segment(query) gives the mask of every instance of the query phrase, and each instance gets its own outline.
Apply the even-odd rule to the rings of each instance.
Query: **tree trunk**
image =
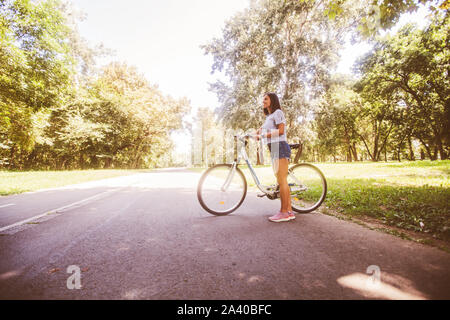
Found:
[[[303,148],[303,144],[301,142],[297,151],[296,155],[294,159],[294,163],[297,164],[298,164],[298,162],[302,153]]]
[[[36,159],[37,153],[37,149],[35,148],[34,147],[32,151],[27,157],[25,163],[25,168],[27,169],[31,169],[35,159]]]
[[[60,168],[62,170],[68,169],[67,167],[67,163],[69,159],[67,156],[64,156],[61,163]]]
[[[238,140],[237,142],[237,137],[234,137],[233,152],[234,156],[234,160],[236,161],[238,154],[237,146]]]
[[[205,152],[206,146],[205,133],[203,129],[204,128],[202,125],[202,136],[201,141],[202,139],[201,152],[201,158],[202,166],[205,160]]]
[[[433,160],[437,160],[438,156],[438,148],[436,144],[434,147],[434,152],[432,160],[435,161]]]
[[[15,165],[16,146],[14,145],[13,145],[10,150],[10,155],[8,163],[8,167],[11,169],[14,169]]]
[[[135,156],[133,160],[132,167],[132,168],[137,169],[140,167],[142,156],[142,151],[143,147],[142,147],[145,137],[144,137],[140,139],[139,140],[135,149]]]
[[[352,143],[351,149],[353,153],[354,161],[358,161],[358,157],[357,153],[356,144],[354,141],[353,144]]]
[[[192,134],[191,145],[190,161],[193,167],[194,166],[195,168],[195,143],[194,134]],[[225,163],[226,163],[226,160],[222,161]]]
[[[104,168],[106,169],[110,169],[112,166],[112,158],[109,158],[109,157],[105,159],[105,161]]]
[[[366,148],[367,153],[370,158],[372,161],[376,161],[376,159],[372,153],[370,151],[369,147],[366,142],[363,136],[359,134],[359,136],[363,142]],[[367,159],[367,156],[366,157]]]
[[[84,156],[82,152],[80,152],[79,157],[79,161],[78,166],[82,171],[84,168]]]
[[[347,162],[352,162],[352,153],[351,146],[349,146],[347,153]]]
[[[442,160],[446,160],[448,156],[445,151],[443,147],[443,146],[440,134],[436,136],[437,147],[439,151],[440,159]],[[437,158],[437,155],[436,156]]]
[[[378,150],[378,139],[379,141],[378,130],[377,122],[375,119],[374,124],[374,145],[373,154],[373,158],[375,162],[379,160],[379,151],[381,150]]]
[[[257,156],[256,154],[257,158],[256,165],[261,165],[260,152],[260,147],[259,142],[256,148]]]
[[[414,161],[415,159],[414,152],[412,146],[411,138],[409,135],[408,139],[409,153],[409,159],[410,161]]]
[[[422,144],[423,145],[430,160],[434,160],[432,159],[433,157],[433,155],[432,155],[430,147],[420,138],[419,139],[419,140]],[[422,160],[424,160],[423,158]]]

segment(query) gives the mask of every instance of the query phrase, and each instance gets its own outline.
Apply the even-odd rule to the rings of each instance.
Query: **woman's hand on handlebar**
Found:
[[[260,128],[256,131],[255,136],[256,140],[259,141],[262,137],[261,135],[262,129]]]

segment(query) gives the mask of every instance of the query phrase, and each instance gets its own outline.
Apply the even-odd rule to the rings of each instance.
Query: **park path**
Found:
[[[296,220],[285,223],[271,223],[266,219],[278,209],[279,202],[256,198],[256,190],[250,190],[242,206],[231,215],[220,217],[211,216],[201,208],[196,198],[196,187],[200,174],[184,169],[165,169],[39,192],[0,198],[0,295],[0,299],[307,299],[450,299],[450,254],[435,248],[402,239],[319,213],[297,216]],[[67,272],[69,265],[80,269],[81,289],[69,289],[67,283],[72,274]]]

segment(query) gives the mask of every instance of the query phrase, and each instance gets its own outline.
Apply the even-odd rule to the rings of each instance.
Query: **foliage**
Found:
[[[379,11],[379,24],[371,31],[367,25],[368,13],[363,1],[269,1],[261,0],[252,2],[248,9],[236,15],[226,23],[221,39],[216,38],[202,48],[214,57],[212,72],[223,72],[229,81],[218,80],[210,85],[210,90],[216,93],[221,104],[216,111],[226,126],[244,130],[257,127],[264,121],[260,105],[263,94],[268,91],[276,92],[279,96],[288,121],[288,139],[293,142],[302,141],[306,160],[327,160],[331,156],[335,161],[345,159],[349,161],[364,159],[379,161],[383,157],[416,159],[419,141],[429,159],[447,159],[449,152],[449,134],[448,31],[448,20],[444,2],[436,4],[432,1],[374,1]],[[355,69],[356,77],[347,79],[332,73],[338,59],[337,53],[345,36],[355,31],[356,26],[363,34],[377,31],[369,36],[374,40],[374,49],[359,61]],[[374,37],[378,31],[389,28],[395,24],[402,13],[415,11],[424,2],[434,9],[431,20],[424,31],[412,25],[405,27],[394,35],[381,38]]]
[[[318,102],[319,111],[314,121],[318,139],[312,142],[316,149],[325,156],[332,156],[335,161],[345,155],[346,160],[368,159],[379,162],[384,154],[384,160],[406,158],[412,160],[416,159],[416,151],[420,143],[429,159],[447,159],[449,154],[449,125],[450,113],[448,69],[450,62],[450,53],[448,43],[449,24],[448,15],[436,14],[425,29],[419,29],[413,25],[407,25],[395,34],[376,39],[373,50],[359,60],[355,69],[358,73],[356,79],[347,79],[337,76],[332,79],[328,88]]]
[[[0,8],[0,165],[12,169],[38,168],[47,169],[62,169],[116,167],[126,167],[135,168],[161,165],[171,147],[170,132],[183,127],[182,116],[190,110],[189,102],[185,98],[177,100],[163,95],[156,86],[152,86],[135,68],[119,63],[112,63],[100,70],[95,65],[95,57],[107,52],[101,47],[91,48],[78,33],[76,23],[81,17],[69,3],[56,0],[37,1],[21,0],[1,0]]]
[[[399,20],[402,14],[415,12],[422,6],[427,5],[433,14],[437,14],[449,9],[449,0],[371,0],[369,1],[363,1],[364,7],[359,9],[355,18],[356,34],[353,36],[366,39],[372,39],[379,35],[381,30],[387,30],[394,26]],[[327,5],[326,13],[330,19],[340,19],[344,18],[343,7],[352,0],[330,0]]]
[[[448,74],[450,63],[449,36],[449,15],[436,15],[428,27],[423,30],[418,29],[412,25],[408,25],[401,29],[396,35],[383,38],[378,41],[373,52],[362,59],[358,67],[362,77],[356,88],[366,100],[372,103],[372,110],[376,109],[379,104],[383,109],[391,105],[391,113],[405,113],[400,118],[407,123],[412,135],[421,142],[431,159],[436,159],[438,150],[441,159],[447,159],[449,150],[450,114],[450,84]],[[395,124],[392,118],[391,123]]]
[[[338,61],[337,53],[345,27],[345,23],[328,19],[323,12],[324,8],[321,1],[278,0],[274,1],[263,0],[252,2],[251,7],[238,14],[227,22],[223,32],[223,37],[214,39],[208,44],[204,46],[205,54],[210,54],[214,57],[213,71],[224,71],[229,80],[229,85],[219,80],[211,85],[211,90],[216,93],[222,106],[217,110],[220,117],[228,127],[245,129],[258,127],[263,118],[261,103],[263,94],[268,91],[277,92],[283,102],[283,109],[286,115],[290,129],[287,133],[294,137],[300,129],[297,120],[300,116],[307,117],[310,112],[310,104],[325,88],[332,68]],[[345,7],[346,13],[350,12],[351,8]]]
[[[32,149],[36,141],[33,132],[32,114],[42,109],[63,103],[65,96],[70,89],[74,63],[66,40],[70,30],[64,25],[64,18],[62,13],[59,9],[59,2],[54,0],[42,1],[36,4],[28,0],[1,0],[0,6],[0,138],[5,149],[10,150],[9,164],[15,165],[17,155]]]
[[[356,146],[360,139],[358,135],[361,128],[357,128],[358,124],[357,118],[360,117],[362,103],[358,94],[352,90],[352,85],[354,81],[350,78],[341,76],[335,76],[332,80],[328,89],[319,101],[319,109],[314,122],[314,129],[317,133],[317,139],[315,143],[321,154],[332,155],[336,162],[336,154],[346,154],[347,161],[353,159],[358,160],[358,152]]]

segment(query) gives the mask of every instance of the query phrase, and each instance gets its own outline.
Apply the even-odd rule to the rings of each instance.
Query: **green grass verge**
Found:
[[[41,189],[53,188],[90,181],[128,175],[138,172],[138,170],[76,170],[72,171],[28,171],[24,172],[16,171],[0,171],[0,195],[2,196],[40,190]]]
[[[444,161],[429,161],[374,163],[370,162],[348,163],[319,163],[315,165],[322,170],[327,179],[328,189],[327,198],[325,202],[326,206],[350,217],[360,217],[365,216],[374,218],[386,224],[408,230],[423,232],[441,240],[450,241],[450,160]],[[262,184],[274,184],[275,180],[272,168],[268,166],[258,166],[255,170]],[[240,166],[246,176],[249,186],[255,186],[249,170],[244,166]],[[195,167],[194,171],[200,172],[204,170]]]

